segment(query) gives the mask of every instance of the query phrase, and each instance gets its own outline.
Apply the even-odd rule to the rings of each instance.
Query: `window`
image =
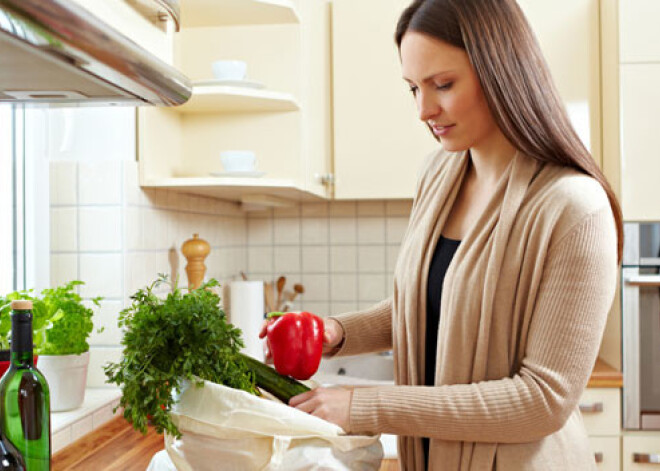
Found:
[[[4,294],[17,288],[17,280],[18,274],[16,269],[17,263],[16,236],[17,218],[15,192],[15,129],[14,122],[15,114],[12,105],[2,104],[0,108],[0,293]]]

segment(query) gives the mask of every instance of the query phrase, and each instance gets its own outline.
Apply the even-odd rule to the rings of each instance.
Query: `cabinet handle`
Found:
[[[647,287],[655,287],[660,286],[660,275],[633,275],[625,278],[625,283],[632,286]]]
[[[593,402],[595,403],[587,404],[580,404],[579,407],[580,412],[585,413],[598,413],[603,412],[603,403],[601,402]]]
[[[638,453],[633,453],[633,462],[635,463],[656,464],[660,464],[660,454]]]
[[[602,463],[603,461],[603,453],[601,452],[595,452],[594,454],[595,462],[598,463]]]

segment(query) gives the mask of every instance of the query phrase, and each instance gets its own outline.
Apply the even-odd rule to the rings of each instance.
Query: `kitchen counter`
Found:
[[[587,387],[592,388],[623,388],[623,377],[622,372],[618,371],[613,367],[599,358],[598,357],[591,376],[588,383]]]
[[[117,416],[99,428],[94,430],[53,455],[53,471],[86,471],[92,469],[137,471],[146,469],[153,455],[163,449],[163,438],[150,428],[147,435],[143,436],[137,432],[121,417]],[[621,388],[623,383],[622,374],[600,359],[598,359],[588,384],[589,388]],[[380,471],[398,471],[399,467],[395,459],[385,459]],[[330,383],[338,384],[351,381],[349,377],[344,376],[326,375]],[[388,383],[380,381],[368,382],[374,385]]]
[[[144,471],[148,466],[154,454],[164,448],[162,435],[158,435],[151,426],[145,437],[131,427],[123,418],[118,416],[113,419],[100,428],[80,439],[54,455],[52,462],[52,471],[86,471],[93,470],[116,471]],[[399,467],[396,460],[384,460],[379,471],[398,471]]]

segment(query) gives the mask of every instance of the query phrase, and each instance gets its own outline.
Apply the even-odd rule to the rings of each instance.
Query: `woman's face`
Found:
[[[403,77],[409,84],[417,105],[420,119],[429,125],[434,134],[448,151],[459,151],[478,147],[485,144],[499,132],[489,109],[476,74],[464,50],[424,34],[410,31],[403,36],[400,49]]]

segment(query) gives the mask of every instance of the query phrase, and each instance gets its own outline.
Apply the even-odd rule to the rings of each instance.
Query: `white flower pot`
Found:
[[[89,351],[79,355],[39,355],[37,368],[43,373],[49,385],[50,393],[51,411],[55,412],[71,410],[80,407],[83,403],[87,377],[87,373],[89,361]]]

